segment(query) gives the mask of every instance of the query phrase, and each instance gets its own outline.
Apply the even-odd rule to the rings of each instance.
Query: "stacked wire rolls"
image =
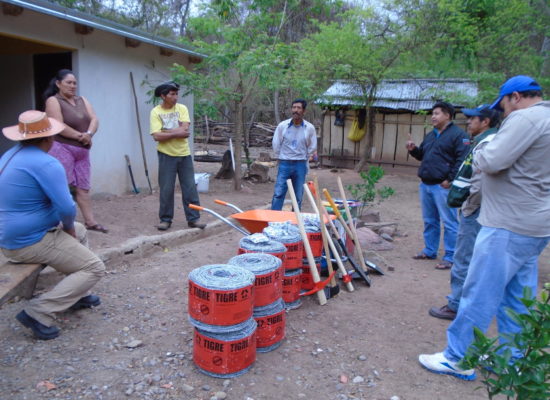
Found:
[[[289,222],[269,222],[267,227],[262,232],[270,239],[283,243],[287,250],[283,265],[285,269],[292,269],[301,268],[302,264],[303,248],[303,244],[298,227]]]
[[[300,298],[301,284],[301,279],[302,269],[298,268],[298,269],[289,270],[285,270],[283,281],[283,285],[282,298],[285,303],[285,308],[288,310],[299,308],[301,306],[302,302]]]
[[[196,328],[194,332],[193,356],[193,360],[199,371],[207,375],[218,378],[230,378],[239,376],[245,373],[249,370],[256,359],[256,336],[257,324],[254,319],[249,319],[238,330],[224,333],[217,333]]]
[[[243,237],[239,242],[238,254],[249,253],[263,253],[270,254],[280,259],[284,263],[287,250],[284,244],[275,240],[270,239],[265,235],[261,233],[255,233],[251,235]]]
[[[191,271],[189,278],[188,309],[190,322],[195,327],[194,338],[193,360],[201,372],[214,377],[235,377],[247,371],[255,360],[256,356],[256,321],[252,319],[255,295],[254,288],[255,274],[246,269],[238,266],[227,264],[214,264],[200,267]]]
[[[188,308],[190,320],[193,325],[202,329],[209,329],[208,326],[229,326],[230,331],[240,329],[239,325],[251,318],[254,301],[254,287],[255,275],[246,269],[226,264],[214,264],[200,267],[193,270],[189,275],[189,299]]]
[[[250,271],[255,274],[255,299],[254,303],[253,314],[258,326],[256,347],[258,352],[267,352],[275,349],[279,347],[284,337],[285,327],[285,311],[284,302],[282,299],[282,288],[284,271],[281,260],[271,254],[253,253],[249,253],[236,256],[232,258],[227,262],[231,265],[236,265]]]
[[[257,352],[264,353],[277,349],[281,345],[285,335],[286,312],[285,311],[284,301],[281,299],[269,305],[254,308],[254,318],[257,324],[256,342]]]

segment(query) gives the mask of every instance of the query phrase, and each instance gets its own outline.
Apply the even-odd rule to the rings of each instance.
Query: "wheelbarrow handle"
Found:
[[[242,234],[246,236],[250,235],[250,232],[236,225],[227,219],[216,212],[210,209],[196,205],[192,204],[189,204],[189,208],[197,210],[206,212],[221,220],[225,223],[242,233]]]
[[[224,200],[215,199],[214,202],[218,204],[230,207],[237,211],[237,212],[242,213],[243,211],[243,210],[236,206],[230,203],[223,201]]]

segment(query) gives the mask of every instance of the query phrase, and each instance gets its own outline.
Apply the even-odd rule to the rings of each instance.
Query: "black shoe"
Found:
[[[206,224],[198,222],[199,221],[191,221],[193,222],[188,222],[188,227],[192,228],[196,228],[203,229],[206,227]]]
[[[53,339],[59,336],[60,329],[55,326],[48,327],[44,325],[35,319],[30,316],[23,310],[16,315],[16,319],[24,326],[31,329],[37,338],[43,340],[48,340]]]
[[[71,310],[79,310],[85,308],[90,308],[95,307],[101,304],[101,300],[100,300],[99,296],[93,295],[93,294],[80,298],[75,304],[70,307]]]
[[[446,305],[443,306],[439,308],[435,307],[433,307],[429,310],[429,314],[434,317],[441,319],[454,320],[457,314],[456,312],[451,309]]]

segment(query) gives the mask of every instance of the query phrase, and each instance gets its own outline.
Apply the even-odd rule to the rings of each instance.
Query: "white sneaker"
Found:
[[[460,379],[471,381],[476,379],[475,369],[463,370],[457,367],[457,363],[451,361],[446,358],[442,352],[438,353],[432,354],[423,354],[419,355],[419,361],[422,366],[431,372],[441,374],[451,375]]]

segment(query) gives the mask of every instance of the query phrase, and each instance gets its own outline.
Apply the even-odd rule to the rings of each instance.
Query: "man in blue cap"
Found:
[[[482,172],[482,201],[479,222],[482,226],[476,240],[474,251],[464,286],[457,315],[447,330],[447,346],[443,352],[419,355],[419,363],[433,373],[447,374],[466,380],[475,380],[475,369],[464,370],[457,366],[474,340],[474,326],[486,333],[492,319],[496,316],[499,333],[513,335],[520,331],[520,327],[506,312],[507,308],[519,313],[525,313],[526,309],[519,299],[523,296],[523,287],[529,287],[536,295],[539,256],[550,240],[550,158],[547,153],[550,146],[550,101],[543,101],[541,86],[532,78],[527,76],[517,76],[510,79],[501,87],[499,97],[490,107],[503,110],[505,118],[496,137],[474,156],[474,170]],[[513,360],[524,355],[516,348],[511,347]],[[502,336],[501,343],[507,342]]]
[[[459,225],[454,256],[454,263],[451,270],[451,292],[447,297],[448,303],[441,307],[433,307],[428,311],[431,316],[442,319],[454,320],[458,308],[464,283],[473,251],[476,238],[481,226],[477,221],[480,212],[481,198],[481,174],[473,174],[472,164],[473,152],[478,151],[492,139],[497,131],[497,126],[500,121],[500,112],[492,110],[489,104],[485,104],[473,109],[463,109],[462,113],[467,117],[467,131],[472,137],[471,149],[460,168],[455,179],[451,185],[447,202],[448,207],[459,207]]]

